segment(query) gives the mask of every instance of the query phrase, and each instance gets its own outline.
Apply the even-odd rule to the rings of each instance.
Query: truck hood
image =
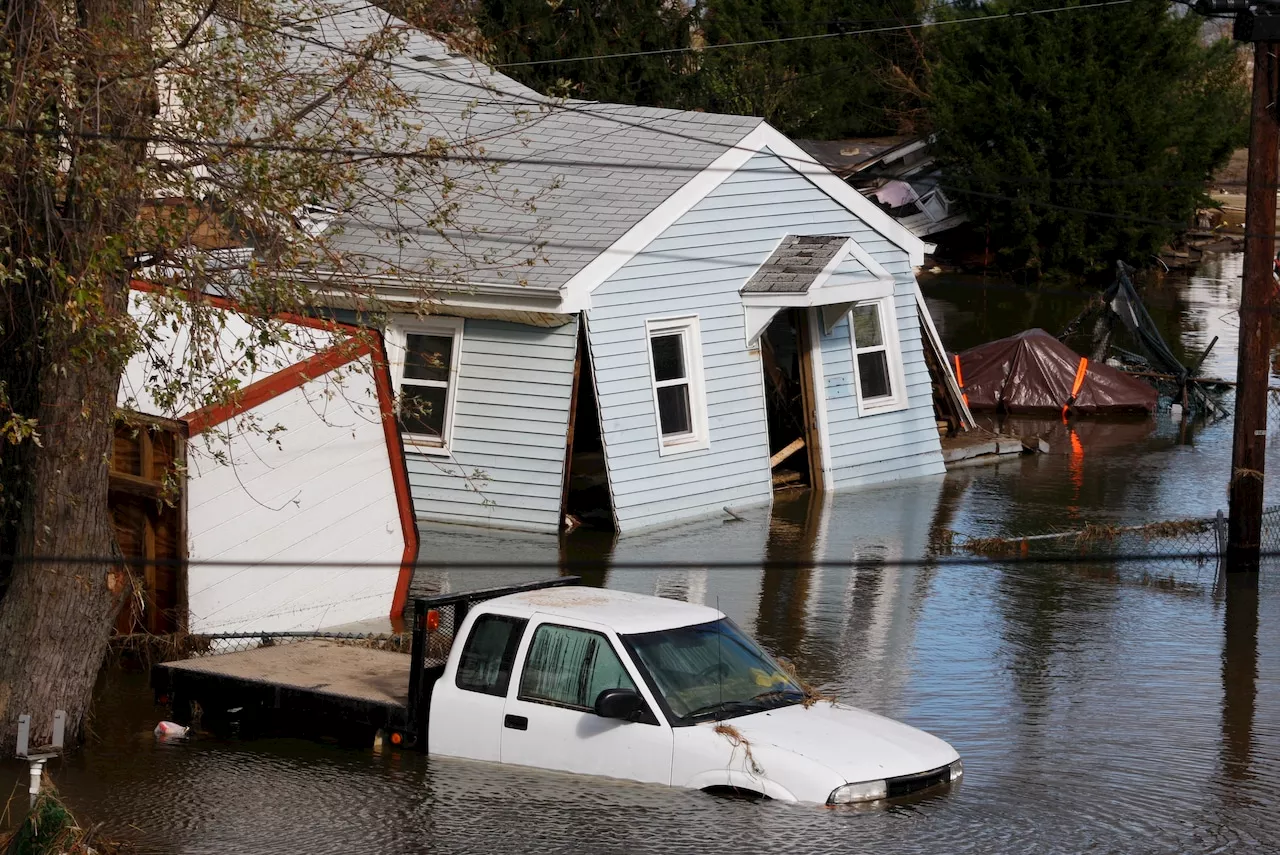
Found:
[[[807,708],[799,704],[731,719],[726,722],[736,728],[749,743],[794,753],[832,770],[846,782],[853,783],[916,774],[946,765],[959,758],[959,754],[946,742],[921,730],[858,708],[821,701]]]

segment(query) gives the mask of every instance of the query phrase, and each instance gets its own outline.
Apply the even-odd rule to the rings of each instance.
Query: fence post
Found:
[[[1219,569],[1223,569],[1223,565],[1225,557],[1227,536],[1227,526],[1223,511],[1219,509],[1216,514],[1214,527],[1217,550]]]
[[[424,745],[426,734],[422,731],[420,717],[424,722],[426,710],[421,709],[422,701],[422,686],[424,662],[426,650],[426,601],[415,598],[413,606],[413,617],[411,641],[409,693],[406,712],[407,726],[414,729],[414,739]]]

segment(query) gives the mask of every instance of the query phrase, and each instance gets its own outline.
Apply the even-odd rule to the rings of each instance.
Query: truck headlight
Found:
[[[877,800],[887,797],[887,784],[885,780],[875,780],[866,782],[845,784],[835,789],[829,796],[828,804],[835,805],[850,804]]]
[[[963,774],[963,765],[962,760],[958,759],[949,765],[949,780],[952,782],[957,781]]]

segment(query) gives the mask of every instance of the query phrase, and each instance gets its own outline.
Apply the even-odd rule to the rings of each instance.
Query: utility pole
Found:
[[[1240,327],[1232,463],[1229,492],[1227,571],[1257,571],[1259,564],[1264,485],[1270,349],[1272,326],[1272,297],[1274,293],[1276,193],[1280,134],[1276,101],[1280,91],[1280,9],[1275,0],[1200,0],[1195,8],[1205,14],[1235,13],[1234,39],[1254,44],[1253,86],[1246,201],[1243,286],[1239,313]]]

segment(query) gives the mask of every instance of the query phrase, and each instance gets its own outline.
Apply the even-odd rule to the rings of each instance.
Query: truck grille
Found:
[[[887,798],[893,798],[919,792],[950,781],[950,771],[949,766],[943,766],[936,769],[916,774],[887,779]]]

